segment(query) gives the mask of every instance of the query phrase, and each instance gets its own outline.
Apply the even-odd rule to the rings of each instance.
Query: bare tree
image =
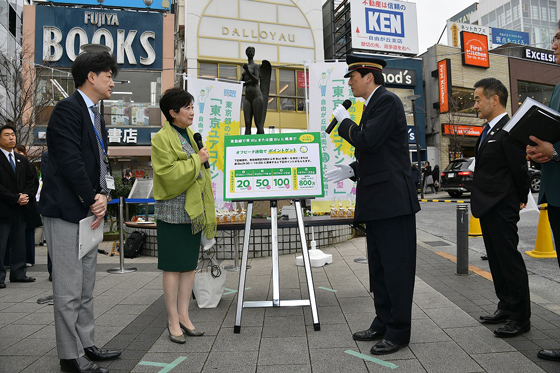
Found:
[[[53,70],[45,65],[37,65],[33,63],[33,53],[26,49],[26,43],[23,47],[17,46],[14,54],[2,49],[0,51],[0,124],[13,124],[16,129],[17,143],[25,145],[28,150],[28,155],[31,161],[38,160],[47,146],[37,144],[34,133],[35,125],[47,123],[50,112],[55,103],[53,97],[51,85],[55,84],[51,78]]]
[[[444,132],[449,141],[448,149],[439,149],[443,152],[448,154],[449,162],[462,156],[465,141],[468,137],[467,134],[480,125],[478,118],[471,116],[477,112],[474,109],[474,101],[467,100],[464,96],[454,91],[449,98],[449,112],[440,115],[440,119],[446,127]]]

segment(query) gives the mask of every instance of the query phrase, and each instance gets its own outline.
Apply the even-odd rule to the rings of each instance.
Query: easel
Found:
[[[248,254],[253,206],[253,201],[248,201],[247,216],[245,226],[242,259],[239,281],[237,306],[234,333],[240,333],[242,310],[243,308],[274,307],[311,306],[314,330],[319,332],[320,328],[314,289],[309,255],[307,247],[301,204],[300,200],[294,200],[303,254],[303,258],[309,294],[309,299],[293,300],[280,300],[279,289],[279,265],[278,242],[278,231],[277,200],[270,200],[271,209],[272,249],[272,269],[273,297],[272,301],[244,301],[244,294],[247,268]]]

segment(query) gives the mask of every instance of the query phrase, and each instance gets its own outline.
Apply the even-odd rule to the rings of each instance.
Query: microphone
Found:
[[[194,133],[193,137],[199,149],[202,149],[204,146],[202,141],[202,137],[200,133],[199,132],[195,132],[197,133]],[[205,169],[209,169],[210,168],[209,163],[207,160],[204,164]]]
[[[333,119],[325,131],[328,134],[330,134],[336,125],[338,123],[336,118],[333,118]],[[348,110],[352,105],[352,104],[351,100],[347,99],[342,104],[344,108]]]

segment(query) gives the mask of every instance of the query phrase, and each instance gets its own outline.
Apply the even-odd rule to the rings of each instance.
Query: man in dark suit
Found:
[[[355,147],[355,161],[349,165],[338,165],[337,169],[327,172],[327,180],[335,182],[348,177],[357,182],[355,221],[365,222],[370,282],[370,289],[373,293],[376,316],[369,328],[352,334],[355,340],[371,341],[382,339],[370,349],[372,354],[380,355],[394,353],[409,343],[411,331],[411,313],[415,276],[416,254],[416,234],[415,213],[420,210],[410,164],[406,118],[401,99],[385,89],[382,70],[386,65],[385,61],[367,56],[347,55],[349,84],[355,97],[362,97],[365,101],[365,108],[359,125],[351,120],[347,110],[341,105],[335,109],[334,116],[340,124],[338,132],[341,137]]]
[[[45,177],[38,209],[44,218],[44,226],[52,268],[56,340],[61,369],[66,372],[109,372],[89,360],[110,360],[120,355],[120,351],[101,350],[94,345],[93,291],[96,277],[97,249],[93,249],[80,260],[78,256],[79,221],[94,214],[95,219],[90,228],[95,229],[103,224],[109,193],[113,186],[107,154],[107,134],[104,121],[97,108],[98,101],[110,98],[114,85],[113,78],[118,70],[115,59],[107,52],[88,52],[78,55],[72,66],[72,73],[77,90],[72,96],[59,102],[53,110],[47,129],[47,141],[49,156],[48,172]]]
[[[35,169],[25,157],[15,152],[16,140],[15,128],[9,125],[0,126],[0,148],[2,152],[0,156],[0,289],[6,288],[5,280],[7,274],[4,260],[7,250],[9,250],[10,264],[10,282],[34,282],[35,278],[27,277],[25,238],[26,219],[28,214],[28,202],[35,197],[38,186],[35,175],[29,171]]]
[[[530,318],[531,314],[528,275],[523,259],[517,248],[519,242],[517,227],[520,210],[526,206],[529,189],[529,179],[524,144],[515,139],[502,129],[509,120],[506,110],[508,94],[506,87],[498,80],[493,78],[485,78],[475,84],[474,99],[479,118],[485,119],[487,123],[475,146],[475,167],[471,197],[472,216],[479,218],[496,293],[499,300],[497,310],[491,315],[480,316],[480,322],[491,324],[506,322],[504,326],[497,328],[493,333],[499,337],[513,337],[530,330]]]
[[[560,248],[560,145],[560,141],[553,144],[549,142],[541,140],[535,137],[530,138],[538,145],[534,146],[527,146],[526,151],[531,160],[541,164],[541,182],[539,194],[539,203],[547,203],[548,213],[550,224],[554,238],[557,253]],[[539,351],[537,356],[544,359],[555,361],[560,361],[560,349],[544,349]],[[556,63],[560,65],[560,20],[557,25],[558,29],[554,38],[552,46],[556,59]],[[554,89],[550,102],[550,107],[556,111],[560,111],[560,83]],[[560,266],[560,255],[556,256]]]

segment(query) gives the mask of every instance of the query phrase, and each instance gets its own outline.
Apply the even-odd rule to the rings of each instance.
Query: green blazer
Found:
[[[560,207],[560,162],[554,162],[550,161],[541,165],[541,183],[539,197],[539,203],[548,203],[548,204],[556,207]],[[550,107],[556,111],[560,111],[560,84],[557,84],[554,90],[551,99]],[[556,142],[553,146],[560,155],[560,142]]]

